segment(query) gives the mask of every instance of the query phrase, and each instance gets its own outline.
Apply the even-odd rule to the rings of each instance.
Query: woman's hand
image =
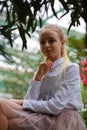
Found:
[[[23,100],[17,99],[8,99],[11,101],[16,103],[20,105],[23,105]]]
[[[53,66],[53,62],[51,60],[48,60],[41,62],[38,70],[36,74],[35,79],[36,80],[40,81],[45,74],[50,70],[51,70],[52,66]]]

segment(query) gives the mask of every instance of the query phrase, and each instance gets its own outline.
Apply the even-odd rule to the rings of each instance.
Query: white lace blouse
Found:
[[[28,90],[23,102],[23,109],[28,109],[38,113],[45,113],[54,115],[58,115],[64,108],[71,109],[75,109],[79,111],[81,108],[82,107],[81,102],[81,94],[80,83],[79,66],[75,63],[71,63],[71,62],[67,64],[66,68],[63,71],[61,76],[58,72],[60,71],[62,63],[63,63],[64,59],[65,58],[61,58],[55,61],[51,71],[48,72],[45,76],[42,81],[36,81],[33,79],[32,79]]]

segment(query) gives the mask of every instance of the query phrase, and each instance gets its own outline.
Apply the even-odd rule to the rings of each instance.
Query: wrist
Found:
[[[42,78],[39,76],[35,76],[35,78],[33,78],[37,81],[41,81]]]
[[[42,80],[42,76],[41,75],[37,73],[34,79],[37,81],[41,81]]]

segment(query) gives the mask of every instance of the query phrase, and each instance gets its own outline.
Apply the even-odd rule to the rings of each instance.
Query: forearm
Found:
[[[37,81],[33,79],[32,79],[30,83],[30,85],[28,90],[24,98],[24,99],[28,100],[26,99],[32,99],[37,100],[40,92],[40,87],[42,82],[41,81]]]
[[[34,79],[37,81],[41,81],[43,76],[43,75],[40,74],[39,71],[38,71],[35,76]]]

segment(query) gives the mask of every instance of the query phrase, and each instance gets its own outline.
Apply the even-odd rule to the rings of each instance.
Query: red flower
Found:
[[[85,65],[87,65],[87,61],[85,60],[84,60],[80,63],[84,66]]]
[[[82,70],[85,72],[87,72],[87,67],[84,67]]]
[[[80,73],[82,81],[85,87],[86,85],[87,87],[87,60],[83,60],[81,63],[81,68]]]
[[[87,79],[83,79],[82,81],[84,85],[87,85]]]
[[[82,81],[83,79],[87,80],[87,75],[85,75],[81,74]]]

